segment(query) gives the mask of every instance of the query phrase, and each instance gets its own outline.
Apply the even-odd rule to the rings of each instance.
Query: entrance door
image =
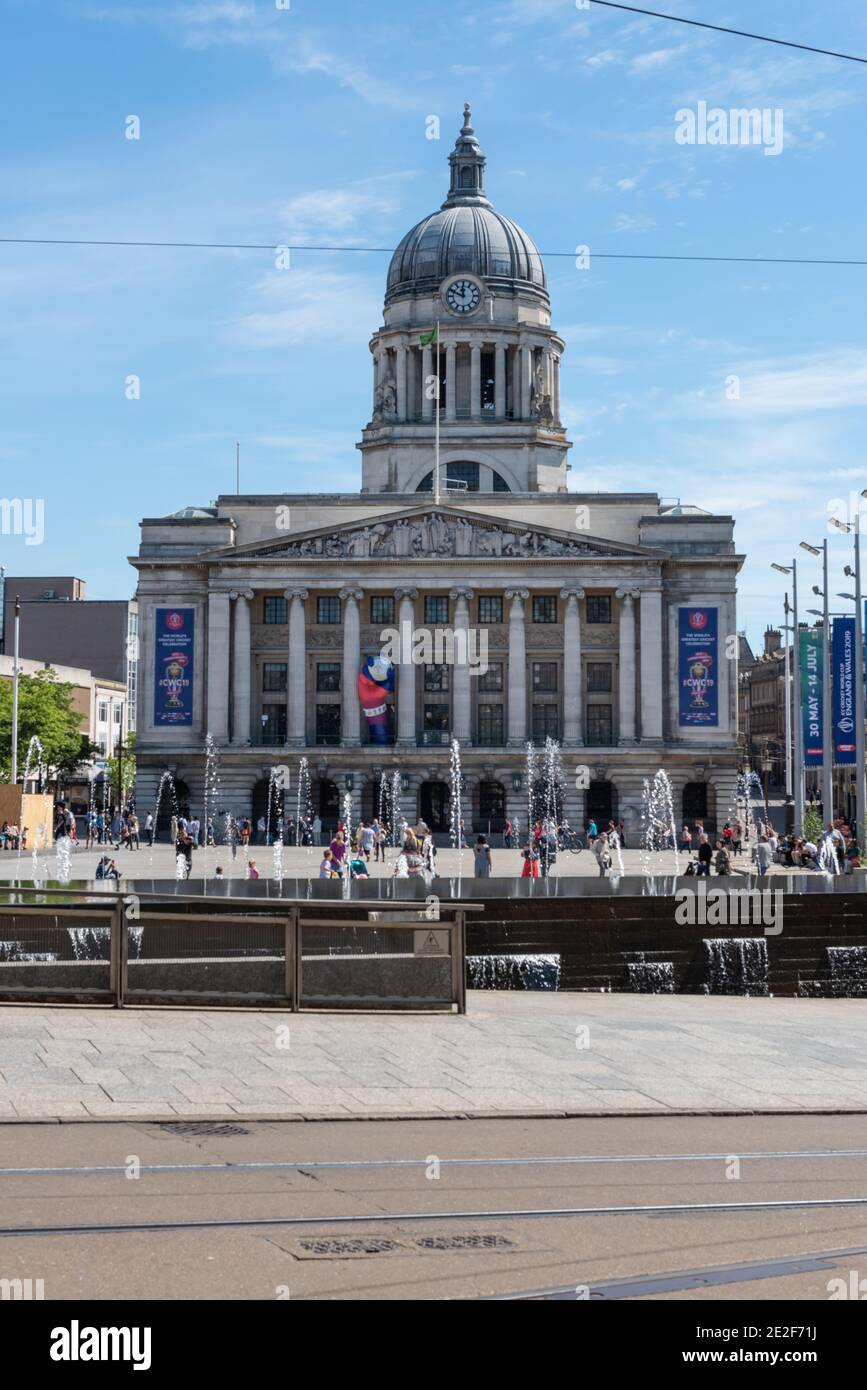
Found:
[[[612,783],[608,781],[594,781],[589,784],[586,801],[586,819],[595,821],[600,832],[607,829],[609,821],[614,819],[614,804]]]
[[[449,785],[443,782],[429,781],[421,784],[419,803],[421,817],[433,832],[441,833],[450,830],[450,813],[451,797]]]

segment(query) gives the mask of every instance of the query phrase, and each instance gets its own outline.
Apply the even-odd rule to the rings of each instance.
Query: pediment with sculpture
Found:
[[[630,557],[642,552],[634,548],[619,548],[605,543],[574,539],[550,531],[526,527],[519,524],[502,525],[479,518],[433,510],[410,516],[403,515],[316,534],[293,541],[286,540],[263,547],[251,547],[251,552],[263,556],[282,555],[303,558],[356,559],[492,557],[496,558],[575,557],[604,555]]]

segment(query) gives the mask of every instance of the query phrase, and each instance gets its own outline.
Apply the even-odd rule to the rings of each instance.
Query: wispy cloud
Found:
[[[230,330],[232,338],[242,346],[260,349],[345,340],[357,349],[381,318],[381,288],[378,280],[334,271],[310,269],[306,270],[277,271],[258,280],[252,288],[252,296],[261,306],[242,316]]]

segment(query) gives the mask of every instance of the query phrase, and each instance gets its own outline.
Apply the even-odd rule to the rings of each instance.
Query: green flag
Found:
[[[420,346],[429,345],[438,342],[438,325],[430,332],[420,336]]]

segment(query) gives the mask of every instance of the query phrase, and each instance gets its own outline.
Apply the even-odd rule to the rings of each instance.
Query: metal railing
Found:
[[[15,889],[12,902],[0,904],[0,1002],[104,1003],[119,1008],[137,1004],[268,1007],[294,1011],[321,1008],[466,1010],[466,911],[482,910],[476,905],[406,901],[322,900],[319,917],[310,900],[263,901],[261,911],[251,902],[226,902],[227,911],[216,911],[213,896],[184,896],[185,912],[177,899],[140,894],[83,902],[81,891]],[[33,903],[17,901],[28,893],[52,900]]]

